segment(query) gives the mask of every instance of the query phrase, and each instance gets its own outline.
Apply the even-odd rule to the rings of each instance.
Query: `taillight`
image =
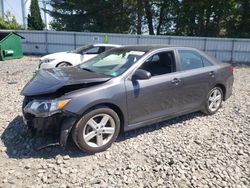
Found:
[[[235,67],[231,66],[230,65],[229,70],[232,74],[234,72],[234,68]]]

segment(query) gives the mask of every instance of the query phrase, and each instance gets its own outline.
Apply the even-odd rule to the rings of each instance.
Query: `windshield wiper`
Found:
[[[80,69],[85,70],[89,72],[96,72],[92,70],[87,68],[82,68]]]

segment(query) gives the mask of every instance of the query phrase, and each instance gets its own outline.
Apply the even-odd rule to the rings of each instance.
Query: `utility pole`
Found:
[[[47,11],[46,6],[47,2],[44,0],[42,1],[43,5],[43,7],[44,11],[43,9],[44,15],[45,29],[48,30],[47,23],[47,16],[46,9]]]
[[[27,0],[21,0],[22,13],[23,23],[23,27],[26,31],[27,29],[27,21],[26,10],[26,6]]]
[[[4,0],[0,0],[0,17],[4,19]]]

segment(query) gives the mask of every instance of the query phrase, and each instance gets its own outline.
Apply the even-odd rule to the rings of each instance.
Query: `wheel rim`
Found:
[[[115,132],[115,128],[116,128],[114,119],[109,115],[107,114],[98,114],[89,119],[83,131],[83,137],[86,144],[91,147],[99,147],[103,146],[109,142],[112,138]]]
[[[220,106],[222,99],[222,95],[220,90],[218,89],[214,89],[211,93],[208,100],[208,107],[211,112],[213,112],[217,110],[218,110],[218,109]]]

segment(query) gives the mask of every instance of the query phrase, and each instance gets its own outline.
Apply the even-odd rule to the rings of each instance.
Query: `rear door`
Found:
[[[179,68],[180,68],[179,72],[179,76],[182,83],[182,92],[180,98],[179,105],[182,106],[181,111],[188,111],[202,107],[209,91],[215,83],[215,65],[208,60],[204,57],[196,50],[184,49],[179,49],[178,52]]]

